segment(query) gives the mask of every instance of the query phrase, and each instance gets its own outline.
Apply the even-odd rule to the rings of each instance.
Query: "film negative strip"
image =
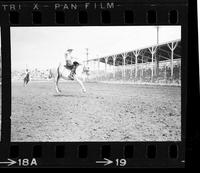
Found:
[[[1,48],[1,116],[0,167],[85,167],[114,168],[185,167],[185,136],[186,124],[188,41],[188,0],[132,0],[110,1],[65,1],[61,2],[55,1],[19,2],[0,2]]]

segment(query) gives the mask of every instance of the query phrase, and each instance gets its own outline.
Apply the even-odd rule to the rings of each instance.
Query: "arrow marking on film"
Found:
[[[96,161],[96,163],[100,163],[105,165],[103,166],[106,166],[113,163],[114,162],[108,159],[104,158],[104,160],[102,161]]]
[[[9,158],[7,162],[0,162],[0,164],[8,164],[8,166],[10,166],[16,164],[17,162],[11,159],[10,160]]]

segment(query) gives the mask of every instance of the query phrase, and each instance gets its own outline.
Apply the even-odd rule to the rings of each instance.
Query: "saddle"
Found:
[[[72,70],[73,69],[73,65],[64,65],[65,68],[69,70]]]
[[[74,63],[72,64],[68,62],[66,62],[66,65],[64,65],[65,68],[71,70],[75,68],[79,65],[79,63],[75,61],[76,62],[72,62]]]
[[[71,72],[69,76],[68,77],[72,80],[74,80],[74,76],[76,73],[76,68],[78,67],[79,63],[75,61],[75,62],[72,63],[74,64],[69,64],[67,61],[65,66],[67,70],[68,69],[72,71]]]

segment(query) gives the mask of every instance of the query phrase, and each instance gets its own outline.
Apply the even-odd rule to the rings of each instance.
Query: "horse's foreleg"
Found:
[[[58,82],[60,78],[59,74],[55,79],[55,85],[56,91],[57,93],[61,93],[61,91],[58,86]]]
[[[86,92],[86,90],[84,86],[82,81],[79,79],[77,78],[79,77],[74,76],[74,79],[78,82],[81,87],[83,92]]]
[[[83,82],[87,81],[85,80],[85,76],[84,74],[82,78]]]

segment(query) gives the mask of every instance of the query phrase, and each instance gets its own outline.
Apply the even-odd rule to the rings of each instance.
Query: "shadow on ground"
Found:
[[[60,94],[55,94],[52,96],[57,97],[81,97],[82,98],[86,96],[80,95],[74,95]]]

